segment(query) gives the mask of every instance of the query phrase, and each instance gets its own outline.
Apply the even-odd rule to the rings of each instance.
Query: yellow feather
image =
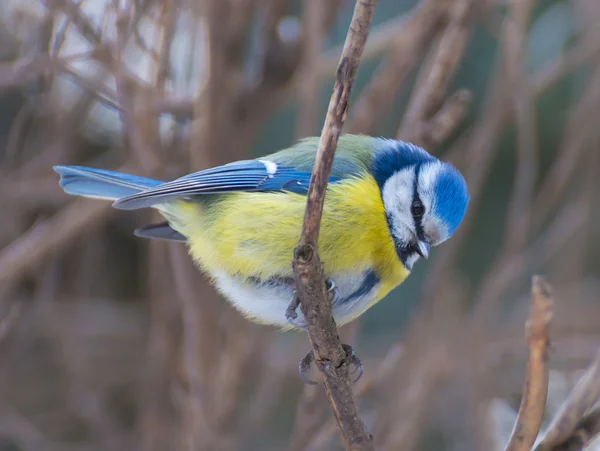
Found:
[[[228,194],[212,204],[181,201],[171,205],[165,213],[174,228],[187,237],[191,255],[207,273],[223,272],[244,277],[252,276],[266,279],[272,276],[291,276],[293,251],[299,239],[307,197],[298,194],[274,192],[270,193],[236,193]],[[335,280],[337,274],[352,272],[357,273],[373,268],[379,276],[381,283],[379,292],[374,300],[365,310],[377,302],[407,277],[409,272],[399,260],[388,228],[385,213],[378,186],[370,175],[330,185],[326,195],[319,242],[319,251],[326,275]],[[355,317],[364,312],[357,311]]]

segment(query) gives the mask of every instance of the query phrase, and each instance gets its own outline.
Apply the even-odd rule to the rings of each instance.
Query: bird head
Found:
[[[462,221],[467,210],[469,199],[466,183],[461,173],[450,164],[433,157],[424,150],[411,144],[392,140],[382,140],[382,147],[375,153],[372,164],[372,171],[380,189],[389,228],[398,256],[406,268],[410,270],[419,258],[428,258],[432,247],[440,244],[452,236]]]

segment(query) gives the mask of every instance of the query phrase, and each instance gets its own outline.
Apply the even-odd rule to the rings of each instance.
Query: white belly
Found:
[[[287,283],[256,283],[250,280],[224,273],[212,274],[219,290],[235,307],[247,316],[259,322],[285,327],[290,325],[285,315],[294,295],[293,286]],[[333,277],[338,290],[337,300],[332,305],[332,312],[335,320],[338,325],[346,323],[364,311],[377,296],[379,285],[379,279],[372,273],[352,274]],[[304,316],[298,307],[298,318],[294,321],[300,325],[305,324]]]

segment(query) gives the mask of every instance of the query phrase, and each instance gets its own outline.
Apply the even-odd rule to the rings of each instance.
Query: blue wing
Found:
[[[54,166],[53,168],[60,176],[60,185],[66,193],[79,196],[110,200],[114,200],[135,194],[162,184],[163,182],[159,181],[117,172],[79,166]]]
[[[243,191],[252,192],[287,191],[306,195],[312,173],[284,166],[268,160],[244,160],[209,169],[181,177],[173,181],[162,184],[158,186],[117,200],[114,204],[115,208],[128,210],[148,207],[174,199],[185,197]],[[338,181],[339,177],[330,177],[329,182]]]

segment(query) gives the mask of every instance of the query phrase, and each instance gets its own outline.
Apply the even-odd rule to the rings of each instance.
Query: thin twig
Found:
[[[432,53],[429,64],[425,64],[421,72],[423,81],[415,90],[397,135],[399,139],[413,141],[411,130],[415,129],[420,122],[428,121],[441,106],[449,85],[455,74],[465,51],[470,29],[469,22],[473,0],[457,0],[452,10],[450,20],[444,32],[440,38],[438,46]]]
[[[398,26],[390,54],[385,60],[365,88],[361,96],[356,103],[348,125],[349,129],[352,133],[371,133],[374,127],[380,119],[391,107],[396,99],[396,95],[420,59],[421,55],[435,34],[447,12],[447,3],[433,0],[428,0],[420,2],[404,23]],[[373,44],[370,39],[369,45]]]
[[[596,402],[600,396],[600,351],[598,351],[594,359],[571,392],[551,422],[540,441],[536,447],[536,451],[541,451],[552,450],[563,444],[573,436],[578,424],[584,415]]]
[[[569,122],[558,157],[542,182],[541,187],[532,205],[533,212],[531,216],[530,234],[538,233],[551,210],[562,197],[568,185],[569,178],[574,172],[577,163],[585,149],[585,144],[594,126],[593,113],[600,98],[600,66],[595,71],[589,84],[586,97],[581,99],[574,108],[573,117]],[[510,255],[504,252],[495,261],[481,283],[474,296],[476,307],[473,312],[474,316],[485,316],[496,304],[506,289],[510,287],[522,272],[525,262],[522,260],[517,262],[514,258],[518,254]],[[508,272],[512,274],[511,278],[505,280],[499,275]],[[569,225],[578,222],[570,220]],[[557,219],[561,216],[557,212]]]
[[[336,147],[347,112],[352,87],[354,83],[377,1],[375,0],[358,0],[356,4],[338,68],[334,89],[321,135],[307,199],[307,203],[301,237],[295,250],[293,264],[296,287],[302,310],[307,321],[310,340],[312,344],[317,364],[324,377],[325,386],[331,407],[348,449],[355,450],[374,450],[374,440],[359,415],[350,380],[346,354],[340,343],[335,324],[331,314],[331,306],[327,299],[322,266],[318,255],[317,246],[326,189]]]
[[[182,342],[185,370],[187,374],[189,389],[182,415],[182,423],[181,445],[183,449],[188,450],[199,449],[200,445],[209,433],[206,415],[206,396],[203,389],[201,373],[202,365],[200,359],[200,343],[209,348],[210,343],[201,342],[199,338],[201,327],[199,320],[201,305],[198,301],[195,288],[191,282],[185,260],[184,249],[172,246],[170,250],[171,263],[176,294],[181,303],[183,333]]]
[[[43,5],[52,11],[57,10],[65,13],[76,27],[83,37],[94,47],[100,44],[102,40],[101,35],[91,21],[81,10],[81,2],[76,2],[68,0],[42,0]]]
[[[515,426],[506,448],[507,451],[530,450],[536,440],[542,421],[546,405],[549,379],[548,357],[550,344],[549,335],[549,327],[552,315],[552,301],[549,285],[539,276],[534,276],[532,283],[532,291],[530,316],[526,326],[526,331],[529,347],[529,352],[524,390]]]
[[[491,87],[488,101],[481,119],[463,134],[463,139],[459,138],[453,148],[449,150],[448,155],[461,153],[468,165],[466,176],[471,193],[470,211],[457,233],[438,253],[438,256],[431,269],[427,280],[433,281],[427,286],[424,296],[428,303],[435,299],[444,279],[442,275],[447,273],[464,240],[468,235],[474,212],[477,208],[482,190],[489,168],[497,149],[493,144],[498,133],[513,117],[508,114],[509,104],[505,94],[505,80],[497,75]],[[543,68],[532,76],[531,88],[536,98],[544,94],[563,78],[579,69],[600,54],[600,42],[593,31],[586,34],[593,35],[583,39],[584,43],[578,45]],[[555,191],[562,191],[562,186],[557,190],[558,182],[549,183],[547,190],[542,189],[533,203],[537,211],[541,205],[546,208],[551,202],[542,202],[540,195],[545,192],[554,193],[550,197],[554,203],[559,197]],[[564,178],[568,178],[572,172],[562,170],[554,179],[560,181]],[[579,145],[570,144],[579,151],[583,137],[579,136],[575,140]],[[493,73],[500,73],[503,63],[500,59]],[[564,160],[574,158],[569,151]],[[587,113],[588,122],[593,119],[594,115]],[[532,219],[540,217],[540,213],[533,213]],[[534,222],[532,229],[537,228]],[[473,304],[478,305],[477,301]]]
[[[399,389],[389,387],[393,401],[387,404],[387,411],[377,419],[383,424],[376,425],[378,433],[382,428],[381,447],[386,450],[410,450],[417,449],[420,433],[425,426],[428,413],[436,393],[436,387],[442,379],[448,364],[448,352],[447,343],[435,340],[431,341],[421,340],[418,346],[412,348],[413,356],[407,356],[410,369],[405,375]]]
[[[322,50],[325,32],[324,14],[326,6],[324,0],[308,0],[304,2],[305,18],[303,22],[305,29],[303,33],[304,40],[302,72],[300,88],[301,94],[299,100],[299,115],[296,130],[296,138],[300,139],[306,136],[312,136],[316,130],[316,119],[319,108],[320,93],[319,60]]]
[[[596,407],[588,413],[584,415],[569,438],[563,443],[552,448],[552,451],[580,451],[586,449],[600,434],[600,407]]]
[[[558,155],[542,183],[533,205],[534,209],[534,222],[531,227],[540,227],[561,199],[578,166],[577,165],[585,151],[589,135],[596,129],[597,123],[594,119],[600,102],[600,64],[597,64],[591,76],[586,92],[573,108],[572,115],[569,120],[564,133],[563,142]]]
[[[89,233],[91,228],[98,227],[109,217],[110,205],[103,203],[77,199],[72,202],[53,217],[34,226],[0,252],[0,292],[12,288],[19,278],[28,272],[45,259],[52,252],[62,250],[72,243],[80,234]]]
[[[319,410],[319,399],[320,391],[317,386],[311,385],[306,385],[297,404],[295,421],[291,436],[290,435],[289,451],[301,451],[314,434],[319,424],[322,420]],[[333,424],[334,429],[335,431],[335,424]]]
[[[421,29],[434,28],[429,18],[425,22],[420,12],[426,5],[421,5],[418,10],[389,20],[373,29],[368,42],[363,53],[362,59],[374,59],[389,51],[395,51],[396,46],[400,49],[406,49],[404,42],[412,41],[415,33],[419,33]],[[192,118],[196,119],[203,114],[208,114],[204,111],[194,111],[194,100],[187,98],[177,98],[173,96],[164,96],[156,99],[155,110],[160,113],[168,113],[184,118]],[[326,81],[336,69],[340,54],[342,49],[337,46],[323,52],[319,58],[318,69],[319,83]],[[302,81],[300,73],[296,73],[291,81],[282,87],[282,93],[275,105],[288,106],[295,102],[302,91],[301,89]],[[389,76],[399,76],[397,72],[390,71]],[[435,18],[439,19],[440,12],[436,12]]]
[[[120,108],[120,114],[125,141],[129,143],[145,173],[156,173],[161,166],[156,144],[158,139],[152,139],[151,130],[142,130],[143,120],[137,120],[137,113],[142,112],[148,113],[149,109],[141,108],[140,102],[143,98],[132,80],[127,77],[125,58],[125,52],[137,13],[133,2],[126,2],[120,4],[116,12],[117,18],[117,39],[113,50],[112,61],[114,65],[113,71],[115,78]],[[155,114],[152,120],[148,117],[144,119],[157,121]],[[152,128],[156,130],[157,126]]]
[[[447,99],[439,110],[430,120],[417,124],[414,130],[411,131],[411,142],[429,149],[434,149],[445,141],[457,128],[467,114],[472,101],[472,96],[471,92],[465,89],[459,89]]]
[[[525,245],[529,228],[529,211],[537,174],[537,161],[538,157],[535,114],[534,103],[535,99],[526,72],[524,50],[527,39],[527,30],[530,16],[535,0],[511,0],[511,16],[506,20],[504,40],[504,50],[506,54],[506,68],[509,80],[509,91],[513,93],[512,99],[512,108],[517,122],[517,162],[514,186],[507,216],[508,220],[505,244],[504,248],[506,253],[514,252]]]

